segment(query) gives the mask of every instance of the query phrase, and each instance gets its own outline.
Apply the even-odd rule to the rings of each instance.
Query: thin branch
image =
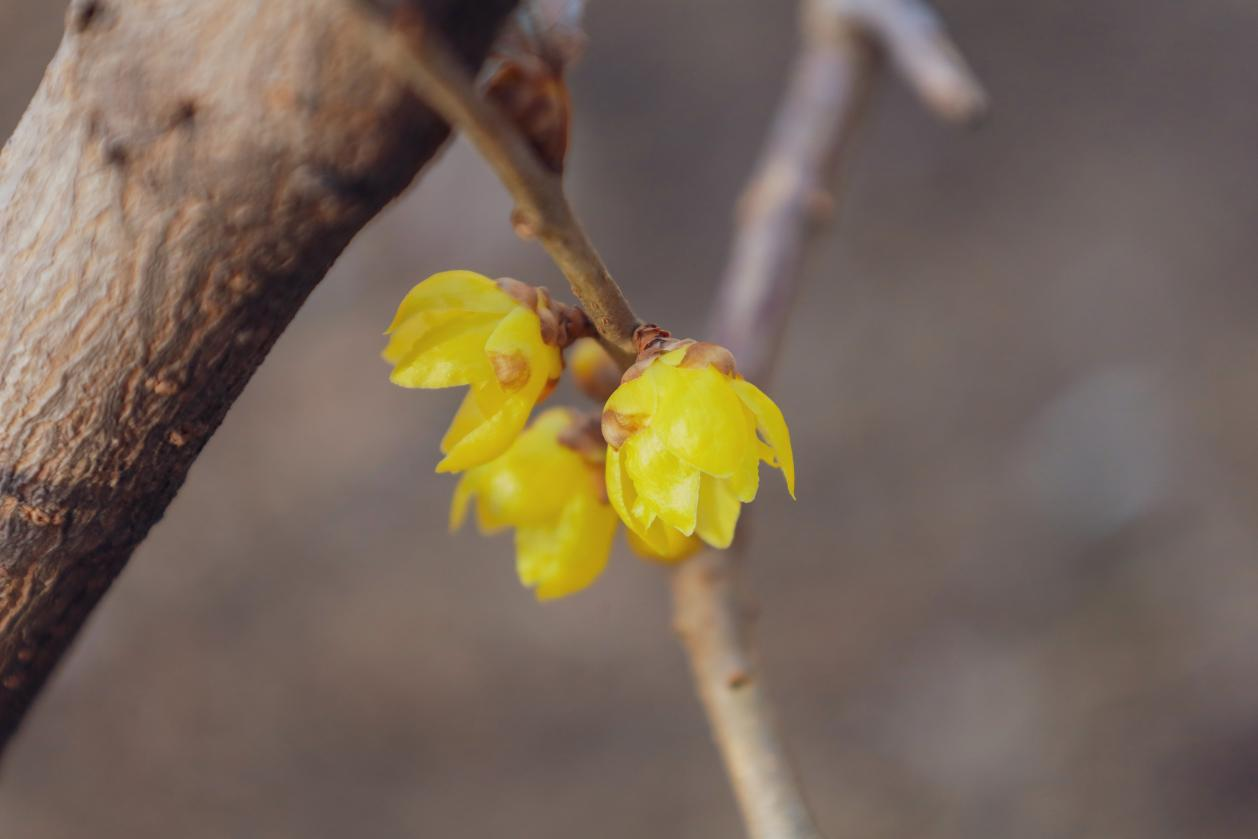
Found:
[[[474,144],[509,191],[516,205],[512,220],[517,233],[527,238],[537,238],[567,279],[573,291],[622,368],[631,364],[637,352],[632,339],[638,320],[572,210],[566,196],[561,176],[545,167],[523,133],[498,108],[478,94],[473,78],[437,30],[421,24],[412,31],[390,28],[375,15],[351,1],[346,5],[355,10],[374,55],[413,88],[414,92]]]
[[[831,196],[872,89],[884,50],[929,106],[943,117],[972,122],[986,108],[986,97],[930,10],[915,0],[803,0],[802,46],[759,165],[741,200],[737,227],[714,318],[713,335],[733,351],[743,374],[763,384],[771,372],[798,285],[807,241],[835,204]],[[753,638],[754,605],[742,579],[737,551],[707,553],[680,565],[673,574],[674,622],[688,651],[695,680],[752,839],[819,839],[821,834],[808,807],[781,736],[757,664]]]

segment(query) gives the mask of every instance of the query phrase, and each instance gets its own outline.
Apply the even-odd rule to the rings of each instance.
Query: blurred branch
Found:
[[[572,210],[565,193],[561,174],[546,166],[525,133],[496,106],[478,93],[472,75],[446,43],[442,34],[422,20],[414,27],[390,28],[374,16],[361,11],[357,15],[372,50],[382,62],[411,87],[417,95],[471,141],[503,182],[517,205],[511,219],[517,233],[526,238],[537,238],[567,279],[573,291],[598,330],[606,347],[624,368],[637,356],[632,335],[639,322]],[[350,0],[349,7],[357,9],[357,4]]]
[[[713,339],[732,350],[744,375],[756,381],[767,377],[785,329],[809,237],[832,214],[842,163],[849,157],[854,130],[861,121],[881,55],[888,54],[927,106],[944,118],[970,124],[986,112],[987,98],[931,10],[916,0],[804,0],[802,11],[802,47],[762,156],[740,202],[738,226],[720,288],[713,324]]]
[[[986,96],[931,11],[916,0],[804,0],[801,21],[801,48],[761,159],[740,202],[738,222],[713,321],[714,339],[732,349],[744,376],[765,383],[784,332],[810,234],[830,215],[835,202],[832,195],[885,52],[930,108],[947,119],[973,121],[986,109]],[[673,577],[675,624],[688,651],[697,686],[752,839],[814,839],[821,836],[808,807],[781,737],[756,661],[752,628],[754,607],[741,577],[737,552],[709,552],[677,567]]]

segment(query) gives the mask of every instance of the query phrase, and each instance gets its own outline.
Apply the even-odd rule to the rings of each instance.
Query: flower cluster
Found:
[[[393,366],[391,381],[406,388],[470,388],[443,439],[437,472],[461,472],[451,511],[451,529],[460,527],[474,501],[478,527],[484,534],[514,527],[518,577],[541,599],[560,597],[587,587],[605,568],[618,522],[624,522],[630,547],[643,556],[672,563],[687,558],[705,544],[718,549],[731,545],[742,505],[757,497],[761,462],[782,470],[789,493],[794,496],[794,465],[788,426],[774,401],[740,375],[728,350],[710,343],[674,339],[656,327],[639,328],[639,359],[618,380],[614,364],[593,341],[580,341],[573,353],[574,373],[584,390],[608,395],[600,417],[565,408],[547,409],[528,425],[531,410],[550,393],[564,369],[563,351],[593,329],[580,310],[553,301],[545,291],[508,279],[493,280],[468,270],[435,274],[412,289],[397,310],[383,355]]]

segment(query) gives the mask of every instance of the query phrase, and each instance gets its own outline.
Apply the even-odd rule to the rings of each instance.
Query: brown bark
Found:
[[[437,152],[448,130],[366,51],[342,0],[243,4],[224,0],[76,0],[68,11],[66,36],[24,118],[0,155],[0,745],[7,741],[42,683],[129,556],[169,504],[195,458],[274,341],[353,235]],[[424,0],[428,19],[443,28],[468,64],[478,63],[512,0]]]

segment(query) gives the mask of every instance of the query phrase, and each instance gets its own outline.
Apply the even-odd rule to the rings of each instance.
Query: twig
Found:
[[[503,182],[517,205],[511,221],[520,236],[538,239],[565,277],[609,350],[624,369],[637,356],[632,335],[639,322],[569,205],[560,175],[544,167],[524,134],[493,105],[478,94],[472,77],[438,32],[422,23],[412,31],[390,28],[373,13],[348,0],[367,35],[367,43],[378,59],[412,87],[416,94],[472,142]]]
[[[796,290],[809,234],[829,215],[835,201],[830,195],[873,86],[883,48],[931,108],[946,118],[972,121],[985,110],[985,95],[930,11],[916,0],[803,0],[802,47],[760,163],[741,200],[738,223],[712,327],[717,340],[732,350],[744,375],[763,383],[769,377]],[[738,550],[724,553],[710,552],[677,567],[673,577],[675,624],[689,654],[695,681],[751,837],[755,839],[818,839],[821,835],[809,810],[778,729],[756,660],[752,636],[754,606],[741,580]]]

